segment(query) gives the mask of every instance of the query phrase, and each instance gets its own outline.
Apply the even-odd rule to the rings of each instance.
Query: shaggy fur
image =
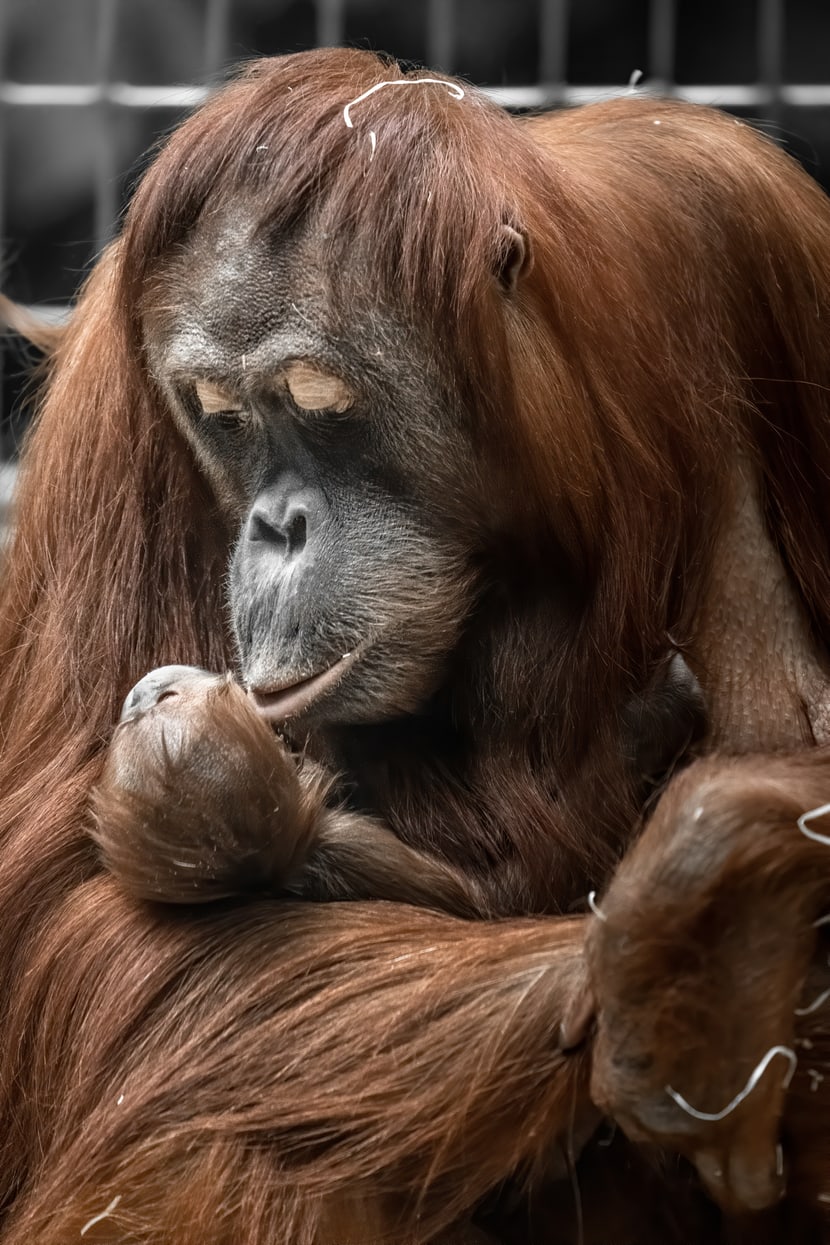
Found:
[[[377,92],[344,127],[343,105],[399,70],[364,52],[327,51],[254,64],[171,137],[138,189],[121,238],[102,258],[61,341],[23,470],[14,538],[0,580],[0,866],[0,1198],[3,1245],[64,1245],[109,1207],[83,1239],[203,1245],[336,1245],[347,1240],[427,1241],[477,1212],[503,1242],[705,1242],[735,1233],[674,1158],[653,1162],[622,1140],[576,1152],[593,1125],[588,1055],[557,1050],[558,1024],[586,991],[582,919],[555,915],[607,879],[639,824],[619,751],[619,710],[673,643],[682,648],[712,710],[711,746],[750,753],[765,747],[796,752],[826,738],[821,706],[830,616],[830,350],[830,210],[818,187],[750,128],[709,110],[631,98],[549,118],[515,121],[470,90],[462,101],[439,88]],[[145,365],[144,331],[164,266],[197,222],[248,188],[265,204],[262,228],[284,234],[313,210],[328,229],[332,266],[347,248],[366,257],[366,294],[439,341],[485,454],[504,474],[491,499],[516,574],[476,618],[475,642],[460,650],[452,713],[468,744],[463,774],[428,749],[389,757],[376,778],[376,811],[406,840],[466,861],[489,855],[520,862],[521,884],[505,886],[516,919],[479,924],[390,904],[265,904],[170,912],[128,898],[102,869],[86,830],[89,801],[121,698],[141,673],[170,661],[223,669],[232,661],[222,602],[228,542],[212,498]],[[770,1222],[752,1221],[741,1240],[809,1240],[818,1187],[805,1178]],[[493,281],[494,247],[508,221],[529,238],[533,262],[509,300]],[[723,797],[734,836],[752,836],[757,811],[742,787]],[[720,1036],[722,1008],[745,1012],[740,976],[698,1020]],[[795,907],[794,979],[802,980],[811,912]],[[795,773],[827,762],[813,753],[777,761],[785,790]],[[824,858],[812,852],[790,877],[793,895]],[[756,869],[724,873],[727,899]],[[748,759],[742,772],[751,789],[769,761]],[[804,1147],[805,1114],[794,1115],[792,1145]],[[600,1018],[605,977],[592,959]],[[563,604],[559,570],[578,590]],[[778,976],[764,987],[774,1007]],[[712,886],[725,865],[714,853]]]

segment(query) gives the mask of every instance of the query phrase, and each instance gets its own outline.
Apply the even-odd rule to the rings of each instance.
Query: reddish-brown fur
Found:
[[[428,844],[510,842],[531,880],[505,889],[516,912],[555,913],[575,900],[587,876],[602,884],[637,822],[618,758],[617,708],[673,641],[681,645],[715,709],[711,739],[725,749],[800,748],[822,738],[822,670],[830,629],[830,431],[830,211],[818,188],[770,146],[734,120],[697,109],[633,98],[554,118],[515,122],[472,94],[460,103],[439,88],[378,94],[348,131],[342,106],[397,69],[363,53],[329,52],[255,65],[173,137],[140,188],[121,239],[101,261],[62,340],[29,453],[0,600],[2,779],[0,871],[0,1197],[3,1245],[64,1245],[118,1196],[110,1216],[83,1239],[211,1243],[423,1241],[467,1218],[482,1198],[502,1240],[578,1241],[579,1171],[585,1172],[585,1242],[713,1241],[723,1227],[673,1159],[650,1163],[624,1143],[589,1145],[572,1181],[561,1180],[561,1147],[576,1149],[591,1125],[587,1055],[556,1050],[558,1024],[583,992],[582,920],[551,916],[478,924],[391,905],[273,905],[173,914],[129,900],[100,869],[84,820],[119,701],[138,674],[170,660],[221,669],[230,660],[221,599],[227,543],[208,494],[145,368],[140,330],[158,266],[203,211],[248,186],[267,202],[269,227],[283,230],[312,203],[330,225],[331,250],[368,241],[367,289],[441,328],[459,391],[479,418],[482,446],[505,475],[492,504],[525,533],[527,563],[576,568],[585,597],[574,625],[508,613],[494,625],[467,708],[482,740],[478,769],[462,789],[414,784],[389,798],[392,824]],[[781,981],[802,981],[816,862],[779,845],[788,883],[763,894],[792,941]],[[492,243],[506,218],[528,232],[534,261],[511,303],[492,288]],[[769,762],[749,760],[706,834],[752,843],[754,782]],[[822,1118],[796,1108],[790,1145],[805,1154],[795,1190],[813,1213]],[[782,567],[773,602],[740,596],[748,643],[731,629],[736,565]],[[824,760],[777,761],[794,806],[821,781]],[[722,874],[717,853],[711,882],[754,895],[754,876],[775,877],[773,855]],[[803,1213],[790,1205],[748,1228],[745,1240],[799,1240],[780,1218]],[[773,1012],[790,998],[773,984],[765,1003]],[[711,1006],[744,1009],[739,988]],[[378,138],[374,162],[366,159],[368,117]],[[720,1036],[720,1017],[705,1011],[699,1023]],[[603,978],[593,989],[602,1017]]]
[[[786,1188],[821,1209],[830,1226],[830,1138],[824,1114],[830,1092],[830,1036],[826,1017],[829,980],[825,918],[830,910],[830,846],[800,833],[799,814],[823,806],[830,782],[830,758],[805,756],[698,763],[675,781],[640,840],[624,860],[600,906],[602,918],[593,922],[586,950],[599,1018],[593,1050],[592,1096],[635,1136],[665,1144],[694,1160],[717,1200],[736,1210],[773,1205]],[[672,1086],[699,1112],[718,1113],[735,1098],[768,1050],[781,1045],[799,1059],[789,1094],[788,1057],[778,1054],[753,1091],[720,1121],[700,1121],[672,1102],[665,1087]],[[826,836],[826,815],[804,824]],[[779,1140],[787,1149],[776,1156]]]
[[[430,907],[459,916],[492,916],[487,887],[461,869],[401,842],[379,819],[346,810],[329,798],[333,778],[307,758],[297,758],[258,714],[238,682],[195,672],[197,677],[122,725],[112,739],[101,780],[93,790],[91,831],[107,869],[131,896],[166,903],[207,903],[222,899],[266,894],[326,900],[383,899]]]

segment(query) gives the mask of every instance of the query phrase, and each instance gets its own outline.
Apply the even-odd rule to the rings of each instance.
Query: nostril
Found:
[[[307,540],[307,521],[304,513],[298,511],[290,520],[286,529],[286,533],[289,555],[295,555],[303,550]]]
[[[254,512],[249,522],[248,537],[249,541],[267,543],[282,546],[286,543],[286,539],[281,529],[263,516],[262,512]]]
[[[164,701],[177,697],[179,694],[178,690],[174,689],[164,689],[157,697],[155,703],[158,704]]]

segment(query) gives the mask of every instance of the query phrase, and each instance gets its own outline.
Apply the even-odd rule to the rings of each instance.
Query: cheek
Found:
[[[217,429],[196,425],[191,417],[174,407],[175,422],[191,449],[198,467],[211,489],[226,521],[231,528],[242,523],[256,491],[267,449],[257,429],[249,429],[244,433],[222,433]]]

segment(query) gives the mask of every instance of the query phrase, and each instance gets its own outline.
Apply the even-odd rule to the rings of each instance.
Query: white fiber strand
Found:
[[[465,91],[457,84],[440,78],[403,79],[379,82],[351,101],[344,107],[343,114],[345,125],[349,128],[354,128],[354,124],[351,118],[351,109],[378,91],[386,87],[413,86],[429,84],[445,86],[455,98],[459,100],[465,97]]]
[[[830,812],[830,803],[826,803],[802,814],[797,820],[798,827],[802,834],[810,839],[826,846],[830,846],[830,837],[807,828],[807,822],[824,815]]]
[[[83,1236],[93,1227],[104,1219],[108,1218],[117,1207],[121,1200],[121,1195],[116,1195],[102,1212],[91,1218],[80,1230],[80,1235]]]
[[[607,921],[607,917],[600,909],[596,902],[596,891],[592,890],[587,897],[587,903],[592,913],[599,919],[603,921]]]
[[[830,988],[820,993],[810,1004],[803,1008],[795,1008],[795,1015],[804,1016],[811,1014],[820,1008],[830,997]]]
[[[668,1094],[682,1110],[694,1118],[707,1122],[717,1122],[729,1115],[745,1100],[758,1084],[769,1064],[776,1055],[783,1055],[790,1063],[782,1088],[788,1088],[796,1068],[798,1060],[794,1051],[789,1047],[777,1045],[768,1050],[749,1078],[745,1086],[725,1108],[718,1112],[713,1113],[701,1112],[689,1104],[684,1097],[670,1086],[665,1087]]]

